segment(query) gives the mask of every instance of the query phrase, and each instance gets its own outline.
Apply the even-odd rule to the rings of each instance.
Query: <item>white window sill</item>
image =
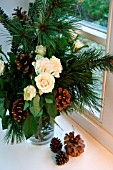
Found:
[[[79,22],[78,23],[78,28],[80,29],[76,30],[76,33],[84,37],[86,37],[86,38],[91,40],[97,43],[105,46],[106,45],[107,29],[107,28],[91,22],[85,21],[84,20]]]
[[[77,157],[70,157],[70,158],[69,162],[64,165],[60,167],[55,164],[54,158],[55,154],[51,152],[50,147],[49,149],[49,144],[41,146],[32,145],[29,141],[26,141],[20,144],[16,145],[9,145],[5,144],[2,140],[4,135],[4,131],[0,130],[0,169],[3,170],[34,170],[38,169],[45,170],[55,170],[60,168],[63,170],[70,170],[68,169],[75,170],[75,169],[82,170],[90,170],[88,169],[95,170],[104,170],[108,169],[109,170],[113,170],[113,155],[100,144],[91,136],[85,131],[69,117],[65,115],[62,115],[58,117],[57,116],[56,120],[58,124],[62,127],[64,131],[63,131],[57,126],[55,126],[55,137],[59,137],[62,141],[63,140],[64,134],[73,131],[73,126],[76,134],[80,134],[83,139],[84,139],[86,147],[85,148],[85,152],[80,156],[76,158]]]

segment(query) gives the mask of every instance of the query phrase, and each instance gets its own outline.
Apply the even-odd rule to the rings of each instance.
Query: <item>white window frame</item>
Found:
[[[106,27],[93,23],[88,21],[83,20],[79,22],[78,23],[78,30],[76,30],[76,34],[77,33],[82,36],[87,38],[88,39],[93,40],[91,41],[97,42],[97,43],[105,46],[106,45],[106,41],[107,29]]]
[[[90,114],[82,114],[82,115],[75,112],[74,112],[68,115],[90,134],[111,152],[113,153],[113,74],[108,72],[105,72],[104,76],[103,91],[103,107],[101,116],[100,121]],[[110,3],[109,19],[108,24],[108,30],[106,33],[106,29],[100,31],[100,29],[92,24],[91,23],[88,27],[88,22],[83,22],[81,29],[84,29],[82,30],[78,29],[78,33],[83,36],[88,38],[89,39],[101,44],[104,45],[106,44],[106,53],[113,55],[113,46],[112,48],[113,42],[113,0],[111,0]],[[107,41],[106,39],[107,36]]]

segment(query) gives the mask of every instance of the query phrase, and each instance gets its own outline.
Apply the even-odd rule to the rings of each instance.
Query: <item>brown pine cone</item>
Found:
[[[66,89],[63,90],[62,88],[58,88],[57,92],[54,94],[56,101],[57,110],[61,110],[60,111],[67,108],[69,106],[70,102],[71,96],[68,90]]]
[[[80,137],[82,136],[78,135],[75,137],[75,144],[79,146],[85,147],[84,142],[84,140]]]
[[[61,152],[57,153],[56,158],[55,156],[56,160],[56,164],[58,165],[62,165],[68,162],[69,161],[69,157],[68,154],[63,151],[59,151]]]
[[[59,150],[60,152],[62,148],[62,144],[60,139],[53,137],[55,138],[52,138],[50,145],[51,150],[55,153],[59,152]]]
[[[73,131],[68,134],[66,133],[64,137],[64,144],[67,144],[68,142],[73,143],[75,143],[74,140],[75,142],[74,131]]]
[[[74,137],[74,132],[70,132],[69,134],[65,134],[64,141],[66,152],[68,155],[75,157],[79,156],[80,154],[84,152],[85,145],[83,140],[82,139],[80,135],[78,135]]]
[[[24,104],[24,100],[20,99],[19,99],[14,102],[13,103],[12,112],[14,119],[15,120],[19,122],[25,121],[26,117],[29,115],[30,111],[28,109],[24,111],[23,112]]]
[[[17,66],[17,69],[24,75],[29,74],[27,75],[32,76],[34,72],[34,68],[32,64],[32,63],[34,60],[34,59],[33,55],[21,54],[18,56],[16,56],[16,58],[15,62]]]
[[[15,13],[11,14],[14,16],[14,19],[19,19],[23,27],[25,26],[26,21],[28,21],[30,25],[32,22],[32,21],[28,15],[27,16],[27,11],[22,11],[22,6],[21,8],[17,7],[18,8],[14,9]]]
[[[69,144],[65,145],[65,149],[67,154],[73,157],[77,157],[78,156],[82,153],[84,152],[84,146],[76,145],[75,145],[72,143],[67,143]]]
[[[59,4],[58,0],[54,0],[53,4],[54,6],[58,6]]]

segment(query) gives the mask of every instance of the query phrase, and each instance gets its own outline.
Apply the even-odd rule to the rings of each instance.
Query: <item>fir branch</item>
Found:
[[[0,21],[1,23],[4,27],[5,28],[8,30],[11,35],[12,35],[12,29],[9,28],[9,26],[11,22],[11,21],[8,17],[6,13],[5,15],[5,13],[1,7],[0,8]]]
[[[4,141],[8,144],[9,143],[14,144],[15,142],[18,143],[22,142],[25,138],[24,136],[23,129],[23,124],[21,123],[19,123],[12,118],[11,117],[8,128],[6,132],[6,134],[4,138]]]
[[[81,53],[80,53],[76,56],[75,56],[77,61],[81,62],[80,63],[79,66],[83,67],[82,66],[82,65],[88,69],[92,70],[96,70],[97,69],[103,71],[109,71],[113,72],[113,56],[109,55],[110,54],[104,55],[103,54],[101,51],[97,51],[96,49],[89,49],[85,51]],[[78,65],[78,63],[76,64]]]
[[[10,63],[8,58],[6,54],[2,51],[2,47],[0,45],[0,52],[4,57],[9,65],[9,63]]]
[[[62,87],[70,89],[70,91],[73,97],[73,102],[75,101],[76,106],[78,104],[80,108],[84,108],[82,107],[87,106],[91,109],[91,108],[95,108],[98,112],[101,106],[101,99],[97,93],[96,90],[98,86],[98,83],[99,81],[97,77],[95,77],[93,71],[97,69],[98,70],[105,71],[105,70],[113,72],[113,59],[112,61],[113,56],[108,55],[104,56],[102,54],[100,51],[92,50],[91,49],[84,52],[76,54],[75,55],[71,54],[67,55],[67,60],[65,66],[65,68],[62,74],[60,79],[58,81],[58,87]],[[63,59],[66,60],[66,58]]]
[[[4,26],[5,27],[6,27],[5,23],[8,22],[9,22],[9,18],[8,17],[5,13],[3,9],[0,7],[0,24],[1,22]]]

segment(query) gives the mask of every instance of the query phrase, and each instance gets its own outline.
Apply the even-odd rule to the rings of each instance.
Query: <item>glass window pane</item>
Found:
[[[94,22],[98,24],[103,26],[107,26],[108,21],[109,9],[110,0],[78,0],[78,3],[76,7],[75,8],[76,15],[79,19],[86,20],[92,22]]]
[[[95,30],[96,29],[100,30],[100,31],[105,33],[107,32],[108,18],[109,17],[109,5],[110,5],[110,0],[96,0],[95,2],[94,0],[78,0],[78,3],[74,10],[75,10],[76,16],[77,18],[79,18],[80,20],[84,20],[85,22],[83,22],[84,24],[88,24],[89,26],[88,28],[91,26],[91,28],[93,28]],[[100,50],[103,51],[103,54],[105,54],[105,51],[106,51],[105,46],[103,46],[94,42],[93,41],[97,41],[93,38],[93,41],[87,39],[85,39],[90,37],[87,37],[87,34],[85,34],[86,38],[83,38],[83,37],[79,37],[82,42],[89,45],[90,48],[93,48],[93,47]],[[103,86],[103,72],[96,71],[94,72],[94,76],[98,77],[99,80],[100,80],[100,84],[97,86],[96,91],[98,93],[99,97],[101,97],[102,98],[102,86]],[[96,111],[96,110],[93,110],[92,113],[89,114],[92,114],[95,116],[99,119],[101,118],[101,113]],[[85,109],[90,110],[88,108]],[[84,34],[83,35],[84,36]],[[95,36],[95,34],[94,35]],[[101,41],[99,43],[101,42]],[[104,43],[103,43],[105,45]]]
[[[102,93],[103,79],[103,72],[101,71],[96,70],[93,72],[93,76],[97,78],[99,81],[98,85],[97,83],[96,86],[95,91],[101,99],[102,97]],[[84,38],[80,36],[79,35],[79,40],[84,43],[84,44],[89,46],[89,48],[95,48],[100,51],[100,49],[103,53],[104,56],[105,52],[105,46],[98,44],[97,43],[87,39],[88,38]],[[93,111],[89,114],[92,114],[99,119],[101,118],[101,113],[93,109]],[[86,108],[87,110],[91,110],[87,107]],[[85,50],[84,48],[83,50]],[[101,103],[100,104],[101,106]]]

